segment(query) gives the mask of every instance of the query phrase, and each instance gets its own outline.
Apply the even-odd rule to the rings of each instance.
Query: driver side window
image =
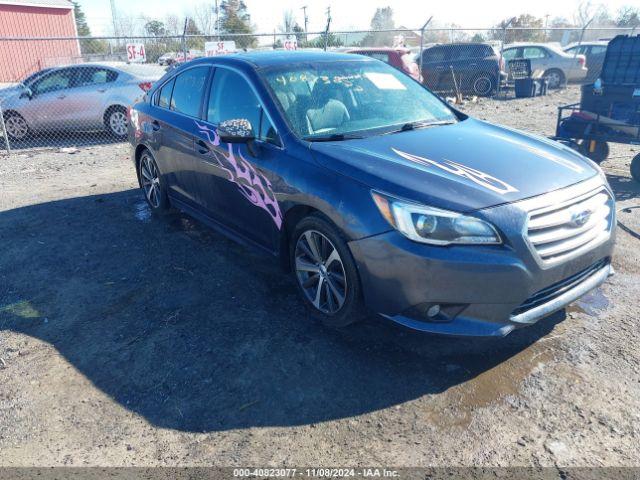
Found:
[[[70,88],[72,85],[72,72],[70,68],[69,70],[61,70],[52,73],[35,82],[34,83],[31,88],[34,94],[42,94]]]
[[[212,82],[207,109],[207,120],[216,126],[223,121],[239,119],[245,119],[250,122],[256,138],[273,144],[280,145],[278,136],[263,108],[247,81],[239,73],[223,68],[217,68]]]

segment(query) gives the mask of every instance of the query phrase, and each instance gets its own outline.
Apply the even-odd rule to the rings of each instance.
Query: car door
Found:
[[[522,58],[530,60],[532,73],[537,71],[539,72],[543,72],[550,68],[551,68],[550,62],[551,56],[545,49],[538,47],[523,47],[522,52]]]
[[[204,169],[200,169],[206,208],[209,216],[220,220],[234,231],[260,245],[272,249],[282,223],[282,217],[272,186],[282,184],[276,173],[283,158],[281,143],[263,103],[247,77],[235,70],[226,67],[216,66],[207,97],[204,121],[196,123],[196,148]],[[245,143],[223,143],[217,135],[217,128],[222,121],[249,121],[256,139],[252,146]]]
[[[25,102],[20,112],[30,126],[35,130],[52,130],[68,128],[72,123],[73,116],[70,110],[71,92],[77,80],[77,69],[73,67],[57,69],[44,75],[33,83],[30,88],[32,93],[30,100]]]
[[[156,161],[167,183],[170,195],[192,207],[200,207],[203,203],[203,188],[200,181],[200,168],[194,144],[195,138],[196,122],[200,120],[205,89],[211,69],[210,65],[197,65],[182,71],[165,82],[157,91],[153,98],[154,108],[154,118],[151,125],[156,142]]]
[[[75,87],[69,92],[69,96],[66,107],[70,109],[70,118],[73,119],[73,126],[79,129],[102,127],[103,123],[103,114],[105,110],[105,100],[109,90],[116,80],[118,76],[118,72],[108,68],[100,66],[81,66],[77,68],[77,81]]]

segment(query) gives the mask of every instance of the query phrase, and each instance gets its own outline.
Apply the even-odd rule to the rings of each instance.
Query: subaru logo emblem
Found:
[[[586,210],[574,213],[573,213],[571,217],[570,224],[575,227],[581,227],[585,225],[588,221],[592,213],[590,210]]]

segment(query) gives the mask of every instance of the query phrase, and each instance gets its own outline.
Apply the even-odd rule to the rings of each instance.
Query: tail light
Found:
[[[150,90],[152,86],[152,82],[142,82],[137,85],[146,93]]]

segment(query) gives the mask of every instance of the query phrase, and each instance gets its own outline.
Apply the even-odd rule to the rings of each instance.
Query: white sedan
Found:
[[[516,59],[527,59],[531,61],[531,67],[532,71],[536,71],[543,72],[543,77],[548,79],[550,88],[558,88],[568,82],[579,82],[585,80],[587,75],[586,58],[584,55],[579,55],[569,54],[554,46],[549,44],[540,44],[529,43],[525,44],[514,44],[506,46],[503,51],[503,57],[505,62]]]

